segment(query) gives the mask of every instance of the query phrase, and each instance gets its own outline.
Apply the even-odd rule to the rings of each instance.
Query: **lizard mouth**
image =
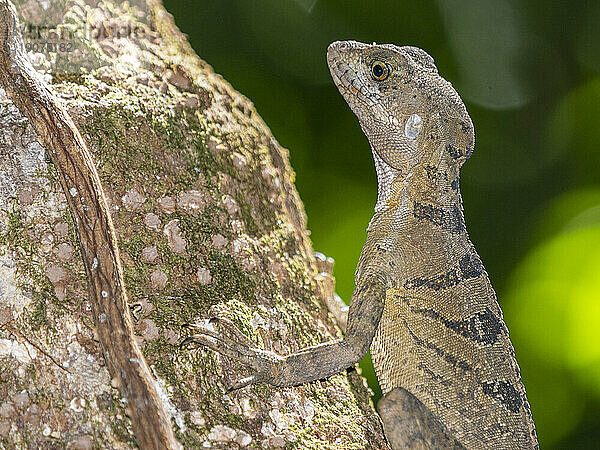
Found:
[[[327,55],[327,60],[331,75],[335,84],[338,88],[341,94],[349,101],[354,97],[368,104],[373,104],[377,99],[378,95],[367,90],[366,86],[362,83],[358,74],[352,66],[344,58],[345,50],[350,50],[353,43],[341,41],[333,42],[328,48]]]

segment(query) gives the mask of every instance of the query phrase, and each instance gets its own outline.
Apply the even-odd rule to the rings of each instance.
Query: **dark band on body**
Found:
[[[523,400],[521,395],[515,387],[510,382],[499,380],[488,382],[481,382],[482,389],[485,394],[498,400],[509,410],[517,414],[523,404]]]
[[[406,320],[403,320],[404,325],[411,337],[415,342],[416,344],[426,348],[433,351],[446,362],[454,367],[460,368],[464,371],[472,371],[473,369],[471,365],[464,361],[459,359],[453,355],[442,349],[437,346],[433,343],[420,338],[411,330]]]
[[[426,220],[452,233],[457,234],[462,233],[465,229],[463,214],[458,206],[454,205],[449,211],[442,208],[431,205],[415,202],[413,209],[413,216],[418,219],[422,220]]]

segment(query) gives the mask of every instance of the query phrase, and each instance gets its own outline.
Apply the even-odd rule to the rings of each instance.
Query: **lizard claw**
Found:
[[[188,325],[189,328],[193,329],[195,333],[191,338],[200,343],[199,339],[204,339],[211,342],[221,344],[221,345],[235,350],[244,355],[251,354],[250,350],[252,350],[255,344],[236,327],[232,322],[227,319],[218,317],[214,317],[209,319],[205,319],[193,324]],[[222,332],[217,331],[215,327],[218,323]],[[191,342],[189,337],[185,341]],[[210,344],[208,346],[212,348]]]
[[[248,385],[263,382],[272,382],[275,364],[282,358],[274,353],[260,349],[231,322],[227,319],[219,317],[212,317],[193,324],[187,324],[186,327],[193,329],[194,334],[184,339],[180,345],[182,347],[190,343],[202,345],[227,357],[238,361],[256,371],[252,376],[239,380],[226,390],[229,392],[239,389]],[[215,327],[218,323],[219,332]]]
[[[234,391],[253,384],[260,382],[261,381],[257,379],[255,375],[253,375],[242,379],[235,382],[229,387],[226,390],[226,394],[228,394]]]

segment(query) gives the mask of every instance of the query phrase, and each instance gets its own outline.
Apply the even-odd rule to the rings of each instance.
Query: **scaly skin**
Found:
[[[466,232],[459,188],[459,170],[474,148],[473,125],[463,103],[451,84],[438,75],[433,59],[419,48],[341,41],[329,45],[327,60],[334,82],[356,116],[371,146],[378,176],[378,199],[355,275],[356,288],[350,303],[345,338],[283,356],[255,348],[230,322],[219,319],[223,332],[216,332],[209,321],[196,325],[197,334],[188,339],[237,359],[256,370],[254,375],[239,382],[234,388],[264,381],[279,386],[295,385],[326,377],[350,367],[362,358],[369,347],[385,400],[399,391],[412,398],[400,408],[396,399],[386,402],[384,425],[387,436],[402,435],[406,425],[390,419],[397,410],[399,415],[431,413],[434,419],[425,421],[433,428],[438,420],[441,430],[454,437],[466,448],[522,449],[538,448],[535,430],[513,349],[495,294],[483,265]],[[400,441],[389,437],[393,447],[409,445],[410,440]],[[427,447],[443,441],[432,438],[421,443]]]

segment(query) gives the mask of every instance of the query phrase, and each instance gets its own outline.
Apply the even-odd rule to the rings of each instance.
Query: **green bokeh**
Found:
[[[558,221],[566,222],[560,231],[549,236],[527,254],[514,270],[503,296],[505,315],[514,342],[520,344],[516,349],[541,438],[541,442],[548,446],[560,444],[568,446],[565,437],[572,433],[588,410],[600,405],[600,257],[600,205],[573,211],[573,205],[583,206],[591,196],[590,192],[570,194],[567,199],[561,198],[549,208],[549,218],[559,216]],[[597,199],[600,192],[595,192]]]
[[[353,276],[375,200],[376,182],[369,147],[353,116],[331,82],[325,62],[325,49],[332,40],[347,39],[417,45],[435,57],[440,73],[453,83],[463,98],[475,124],[477,143],[475,152],[462,171],[461,184],[469,232],[487,268],[503,306],[532,407],[543,448],[592,448],[600,446],[600,25],[600,3],[580,0],[566,2],[449,0],[400,1],[326,0],[207,0],[200,2],[166,0],[166,5],[199,54],[252,101],[281,144],[290,149],[291,162],[297,173],[297,185],[304,202],[315,248],[336,259],[337,292],[348,301],[353,289]],[[377,393],[376,380],[367,369],[370,383]]]

